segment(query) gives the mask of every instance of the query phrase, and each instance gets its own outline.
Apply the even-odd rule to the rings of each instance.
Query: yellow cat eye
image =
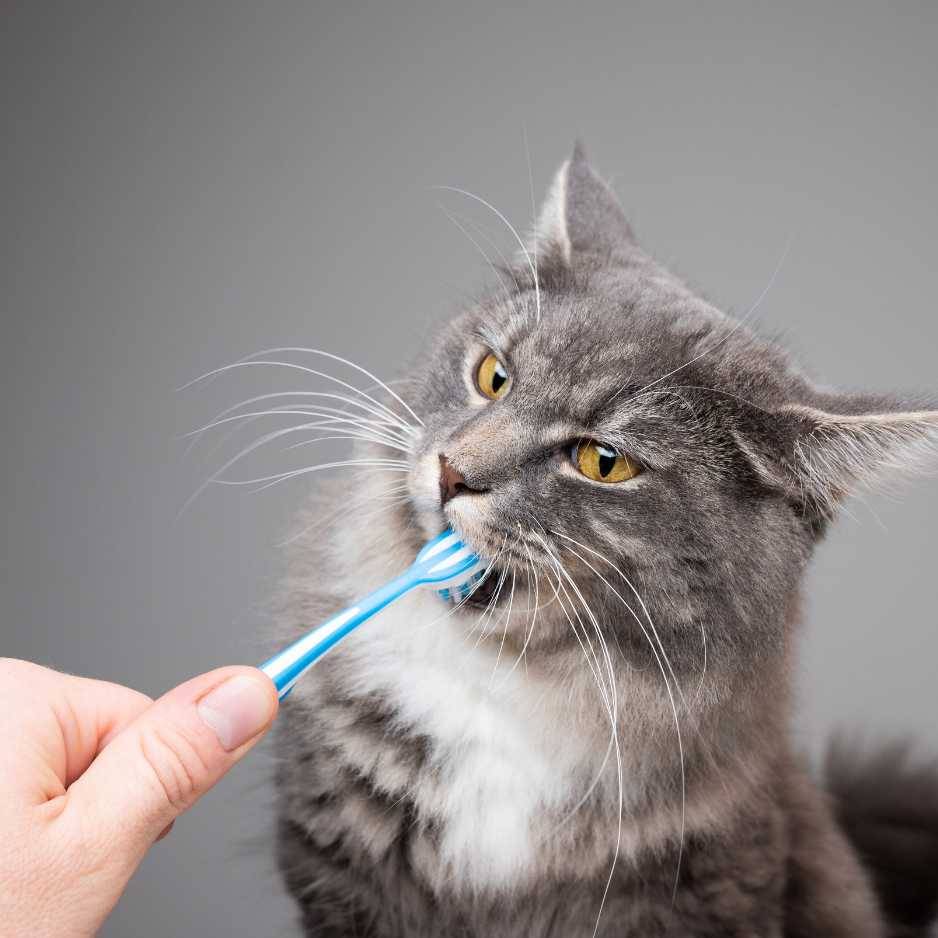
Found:
[[[584,441],[575,446],[574,457],[575,465],[582,474],[593,481],[608,483],[624,482],[633,478],[641,472],[641,468],[634,460],[612,448],[594,441]]]
[[[492,353],[488,353],[479,366],[476,377],[478,387],[482,394],[491,399],[501,398],[507,392],[510,381],[508,373],[497,357]]]

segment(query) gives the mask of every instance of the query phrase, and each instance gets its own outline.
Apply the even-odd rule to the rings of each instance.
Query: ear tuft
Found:
[[[579,165],[588,166],[588,160],[584,143],[581,138],[577,138],[574,145],[573,155],[570,162],[575,165]]]
[[[882,488],[910,475],[927,471],[938,464],[938,410],[886,410],[861,413],[834,413],[810,407],[796,405],[784,409],[782,415],[794,423],[793,466],[798,483],[804,494],[829,516],[843,497],[863,489]]]

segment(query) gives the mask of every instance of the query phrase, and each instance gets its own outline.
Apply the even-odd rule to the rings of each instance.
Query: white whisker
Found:
[[[323,422],[303,424],[306,429],[332,429],[343,430],[352,435],[344,438],[366,440],[407,454],[411,451],[394,437],[388,436],[382,431],[353,419],[333,416],[323,411],[287,408],[278,408],[272,410],[248,413],[209,425],[208,429],[219,426],[223,422],[269,416],[277,417],[288,416],[297,416],[318,418]]]
[[[461,188],[446,185],[434,187],[442,190],[457,193],[474,200],[491,210],[507,227],[519,245],[534,280],[535,300],[538,320],[540,318],[541,303],[540,292],[540,287],[537,268],[519,234],[504,215],[490,203],[481,197]]]
[[[349,406],[357,406],[377,416],[382,416],[405,433],[412,434],[418,432],[409,423],[383,403],[347,383],[325,373],[294,362],[275,360],[247,360],[233,363],[216,369],[202,377],[210,377],[241,368],[264,367],[275,367],[293,370],[334,381],[344,387],[362,396],[370,403],[336,393],[306,391],[304,395],[323,397],[342,401]]]
[[[538,251],[538,234],[537,211],[529,146],[526,126],[523,126],[523,138],[528,172],[532,211],[532,222],[534,269],[534,276],[536,287],[536,318],[539,323],[541,317],[541,308],[539,288]]]
[[[388,393],[410,413],[419,426],[423,426],[423,422],[406,401],[384,382],[365,368],[340,356],[322,350],[304,347],[278,347],[259,351],[228,366],[210,371],[192,380],[181,387],[180,391],[213,377],[230,368],[250,363],[263,356],[284,353],[297,353],[318,355],[343,364],[355,370],[369,378],[379,387]],[[364,396],[364,392],[330,375],[318,372],[313,372],[343,385]],[[388,408],[388,413],[397,418],[401,418]]]
[[[506,675],[506,681],[517,667],[525,656],[529,643],[534,633],[539,607],[539,592],[537,572],[534,567],[529,548],[524,545],[528,557],[527,564],[528,577],[527,582],[527,593],[530,600],[530,586],[532,570],[534,575],[534,604],[532,617],[521,648],[515,662]]]
[[[702,666],[698,686],[694,695],[694,706],[696,707],[702,690],[707,670],[707,639],[705,627],[702,619],[699,624],[702,642]]]
[[[578,597],[589,618],[602,649],[607,669],[612,696],[612,731],[614,739],[614,749],[616,754],[617,776],[619,797],[618,802],[617,836],[613,859],[605,885],[593,932],[594,938],[598,932],[602,914],[612,882],[621,844],[623,813],[623,772],[620,746],[618,736],[618,711],[617,688],[612,661],[598,622],[572,578],[558,560],[559,568]]]
[[[393,483],[380,489],[375,493],[368,493],[362,498],[352,499],[350,503],[345,503],[338,509],[316,520],[302,529],[276,545],[279,548],[283,548],[295,542],[315,530],[344,518],[353,511],[357,511],[372,501],[385,501],[391,503],[381,507],[389,507],[402,501],[408,500],[409,495],[405,494],[408,488],[408,482],[404,480]]]
[[[661,653],[678,694],[685,709],[687,709],[687,703],[680,684],[667,656],[663,644],[644,601],[626,575],[608,558],[574,538],[557,531],[551,531],[552,534],[572,543],[585,550],[611,567],[627,585],[640,605],[645,615],[648,625]],[[629,604],[622,598],[623,603],[631,614],[638,622],[638,616]]]
[[[477,226],[467,219],[460,220],[453,214],[448,211],[444,205],[438,206],[446,216],[475,247],[485,260],[498,279],[504,291],[508,305],[514,308],[514,301],[509,284],[505,281],[505,274],[497,267],[484,249],[466,228],[463,223],[471,224],[482,237],[489,238]],[[493,244],[494,249],[498,252],[506,269],[510,267],[509,263],[497,246]]]
[[[686,783],[683,742],[675,697],[664,665],[658,651],[640,619],[632,612],[633,616],[645,635],[662,675],[672,710],[678,745],[680,768],[681,792],[681,821],[679,851],[672,896],[676,896],[679,881],[684,842],[686,819]],[[573,548],[567,546],[566,549],[578,557],[611,591],[626,607],[630,608],[623,596],[589,562]]]
[[[269,487],[266,483],[274,484],[293,478],[311,473],[330,469],[348,467],[366,467],[373,471],[386,471],[405,472],[409,471],[409,466],[405,463],[389,460],[348,459],[323,463],[294,470],[241,480],[228,480],[214,477],[211,481],[216,484],[236,486],[261,485],[259,491]]]
[[[516,583],[516,575],[514,570],[512,570],[512,581],[511,590],[509,595],[508,604],[502,636],[489,684],[490,688],[495,677],[504,647],[507,636],[511,615]]]

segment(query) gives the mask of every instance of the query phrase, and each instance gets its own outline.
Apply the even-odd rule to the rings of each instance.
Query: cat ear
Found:
[[[553,181],[536,223],[535,230],[538,254],[559,254],[567,265],[571,265],[578,253],[591,253],[612,258],[634,244],[634,237],[618,199],[608,185],[597,175],[588,162],[582,144],[577,141],[572,157],[561,166]]]
[[[830,515],[842,497],[863,489],[886,488],[907,476],[938,466],[938,409],[908,409],[891,401],[878,401],[846,395],[824,395],[822,407],[790,405],[779,412],[785,432],[788,461],[798,490],[824,514]]]

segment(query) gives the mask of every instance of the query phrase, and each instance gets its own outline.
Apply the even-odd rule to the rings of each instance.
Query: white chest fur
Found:
[[[537,856],[538,840],[533,821],[539,813],[568,805],[588,785],[595,768],[558,705],[557,690],[530,677],[523,662],[515,668],[516,652],[498,653],[497,643],[477,645],[476,636],[467,634],[476,613],[452,613],[433,593],[418,591],[383,612],[374,622],[362,628],[347,646],[360,691],[378,693],[391,701],[406,723],[416,727],[429,741],[434,779],[415,793],[419,809],[440,821],[442,859],[451,874],[480,888],[509,885],[527,877]]]

